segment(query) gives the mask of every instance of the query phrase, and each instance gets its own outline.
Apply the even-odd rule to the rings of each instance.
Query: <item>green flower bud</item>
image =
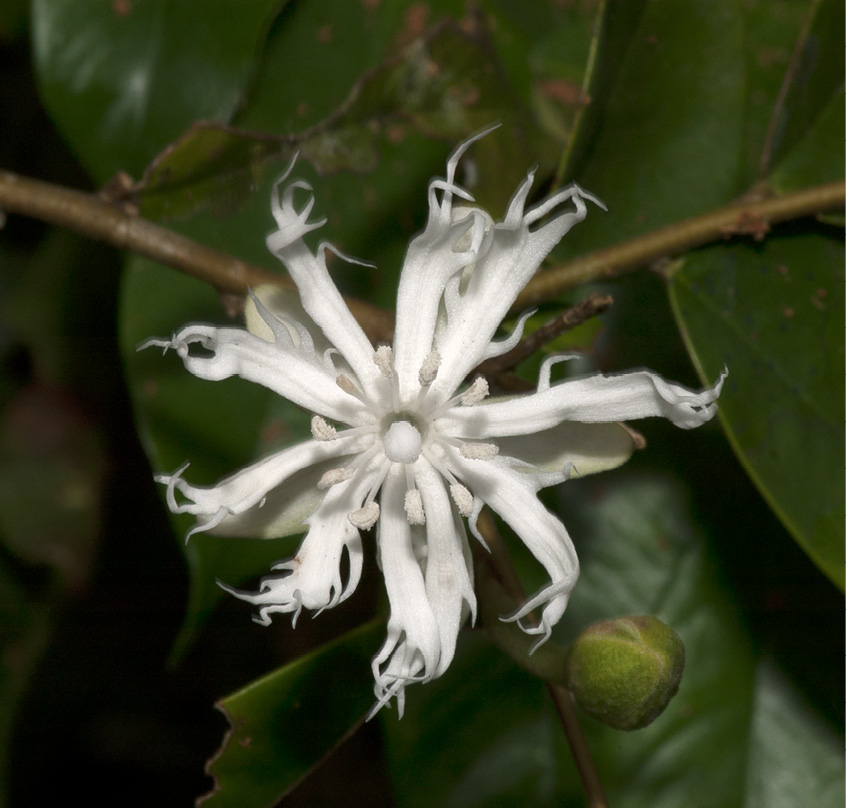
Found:
[[[568,662],[569,685],[578,703],[588,714],[607,725],[620,730],[634,730],[648,725],[660,715],[677,692],[683,671],[685,654],[682,640],[673,630],[657,618],[650,616],[632,616],[601,622],[586,629],[571,647]]]

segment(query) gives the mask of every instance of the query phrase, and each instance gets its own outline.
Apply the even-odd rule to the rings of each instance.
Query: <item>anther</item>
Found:
[[[362,394],[350,377],[343,373],[341,373],[336,378],[336,384],[346,393],[360,400],[363,400]]]
[[[337,435],[336,429],[320,416],[313,416],[311,423],[311,432],[313,437],[319,441],[326,441],[333,440]]]
[[[350,467],[330,469],[323,474],[317,484],[318,489],[324,490],[349,479],[354,474],[354,469]]]
[[[425,524],[425,515],[423,507],[422,498],[419,489],[407,489],[404,500],[404,507],[409,523],[413,525],[421,525]]]
[[[350,522],[356,527],[360,529],[366,530],[370,528],[375,524],[379,517],[380,511],[379,505],[374,502],[369,502],[359,509],[350,513],[348,517]]]
[[[487,460],[491,459],[499,453],[499,448],[496,444],[490,443],[465,442],[461,444],[460,451],[462,456],[467,459],[474,460]]]
[[[384,377],[390,379],[393,375],[393,356],[391,347],[386,345],[381,345],[376,350],[373,357],[374,362]]]
[[[467,517],[471,516],[473,511],[473,497],[469,490],[463,485],[459,483],[452,483],[450,486],[450,493],[461,515]]]
[[[418,380],[421,386],[425,387],[431,385],[436,378],[441,359],[439,352],[433,349],[427,356],[423,362],[418,374]]]
[[[489,386],[487,380],[483,377],[479,375],[468,388],[460,397],[461,404],[465,406],[472,406],[482,401],[489,393]]]

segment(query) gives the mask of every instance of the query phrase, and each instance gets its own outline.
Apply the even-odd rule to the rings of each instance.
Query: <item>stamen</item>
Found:
[[[453,397],[442,404],[430,414],[431,419],[436,419],[459,403],[466,406],[472,406],[482,401],[489,393],[489,388],[487,380],[483,377],[479,375],[464,393]]]
[[[381,345],[376,350],[372,359],[379,369],[382,375],[386,378],[391,378],[393,375],[393,356],[391,347],[386,345]]]
[[[450,493],[461,515],[467,517],[471,516],[473,509],[473,496],[469,490],[462,484],[457,482],[450,485]]]
[[[349,521],[357,528],[365,530],[370,529],[375,524],[379,517],[380,511],[379,505],[373,501],[367,503],[361,508],[349,514]]]
[[[482,376],[478,376],[463,394],[458,398],[463,406],[472,406],[482,401],[489,393],[489,386],[487,380]]]
[[[421,525],[425,524],[425,513],[423,507],[422,498],[418,489],[414,488],[406,491],[404,501],[404,507],[409,523],[413,525]]]
[[[319,441],[326,441],[333,440],[337,435],[337,430],[324,419],[320,416],[315,415],[311,421],[311,432],[313,437]]]
[[[341,373],[336,378],[336,384],[345,392],[366,404],[367,402],[360,390],[356,386],[350,377],[343,373]]]
[[[325,490],[335,485],[350,479],[355,471],[353,467],[347,466],[347,467],[331,469],[325,472],[321,477],[317,484],[318,489]]]
[[[497,455],[499,451],[499,447],[495,444],[491,443],[471,442],[463,442],[460,447],[460,454],[467,459],[474,460],[487,460],[491,459]]]
[[[418,373],[418,379],[421,386],[428,387],[435,380],[441,360],[440,354],[437,350],[433,349],[428,355],[424,361]]]

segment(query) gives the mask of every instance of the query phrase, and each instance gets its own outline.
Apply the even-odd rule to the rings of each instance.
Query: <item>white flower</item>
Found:
[[[631,455],[633,441],[617,421],[660,415],[687,429],[711,419],[722,382],[698,394],[644,370],[610,377],[601,375],[550,384],[551,358],[542,365],[537,393],[487,402],[488,384],[481,376],[458,392],[480,362],[509,350],[520,339],[525,316],[508,339],[491,341],[516,297],[555,244],[586,215],[586,200],[602,204],[575,185],[526,210],[533,174],[518,188],[501,223],[476,207],[454,207],[454,199],[473,200],[454,180],[460,156],[479,135],[458,147],[448,161],[446,177],[429,183],[429,221],[408,249],[399,284],[394,345],[373,348],[331,280],[325,262],[326,243],[313,253],[302,238],[324,222],[308,223],[313,197],[298,211],[294,192],[312,190],[305,182],[292,182],[271,200],[278,229],[267,238],[268,247],[284,263],[299,288],[300,300],[274,287],[258,289],[247,302],[247,330],[190,324],[170,339],[147,342],[176,350],[188,370],[202,379],[218,380],[234,376],[262,384],[312,413],[312,439],[276,453],[210,487],[193,487],[182,478],[184,469],[162,477],[171,511],[196,515],[195,531],[258,537],[290,534],[307,524],[307,532],[295,558],[277,565],[255,595],[228,590],[259,607],[256,621],[267,625],[273,613],[329,609],[350,596],[359,581],[363,554],[359,531],[376,526],[378,553],[390,604],[387,638],[372,662],[378,708],[395,696],[402,714],[405,684],[440,677],[452,661],[460,626],[476,612],[471,559],[464,519],[477,540],[476,518],[485,503],[507,522],[545,568],[551,581],[507,620],[519,621],[534,609],[542,609],[539,625],[523,627],[544,642],[562,615],[578,576],[578,558],[564,526],[535,496],[539,489],[574,476],[619,466]],[[349,570],[344,581],[340,566],[345,553]]]

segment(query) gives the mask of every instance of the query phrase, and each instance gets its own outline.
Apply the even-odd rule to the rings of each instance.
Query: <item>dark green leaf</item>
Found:
[[[842,743],[833,728],[825,722],[770,660],[764,660],[758,667],[751,725],[745,808],[793,808],[800,805],[836,808],[842,798],[843,766]]]
[[[346,98],[326,119],[309,128],[276,136],[205,124],[195,127],[154,161],[138,189],[142,212],[149,217],[182,216],[210,207],[220,212],[222,206],[239,204],[253,190],[264,163],[273,158],[289,160],[296,149],[322,174],[345,170],[364,174],[374,170],[388,145],[404,141],[415,129],[454,144],[471,133],[497,121],[503,123],[507,132],[483,142],[474,153],[481,174],[496,178],[496,197],[484,201],[503,206],[531,163],[545,156],[548,168],[555,150],[529,125],[528,114],[510,90],[482,17],[469,32],[450,20],[433,27],[401,52],[368,72],[355,83]],[[239,123],[277,131],[285,124],[283,107],[261,108],[262,93],[248,105]],[[483,196],[490,192],[490,183],[481,188]],[[519,156],[528,152],[533,158],[520,161]]]
[[[836,94],[843,95],[838,89],[842,87],[844,71],[844,54],[842,35],[844,24],[844,5],[838,0],[814,0],[799,5],[803,14],[802,24],[797,34],[790,61],[785,67],[784,77],[778,100],[774,107],[766,142],[763,169],[768,169],[797,147],[809,128]],[[768,17],[774,17],[768,7],[762,7],[760,12]],[[757,58],[766,57],[763,52]]]
[[[844,89],[842,84],[817,118],[806,131],[803,138],[775,169],[769,180],[774,189],[781,193],[799,190],[834,181],[843,180],[846,175],[846,161],[844,157],[843,144],[846,133],[844,122],[846,111],[844,107]]]
[[[773,237],[760,246],[712,247],[682,261],[669,281],[671,300],[690,352],[703,378],[714,380],[725,365],[730,374],[720,400],[720,416],[736,452],[760,491],[805,551],[836,584],[843,587],[842,500],[844,477],[842,458],[843,436],[843,321],[843,243],[820,235]]]
[[[385,625],[378,621],[366,625],[269,674],[222,700],[218,706],[232,724],[221,749],[209,764],[209,772],[215,779],[215,789],[199,802],[208,808],[266,808],[274,805],[317,765],[330,750],[338,745],[374,704],[370,658],[375,652]]]
[[[743,56],[743,14],[734,0],[719,0],[709,3],[648,4],[623,44],[624,53],[587,162],[578,175],[579,183],[603,199],[609,209],[609,215],[590,217],[562,243],[559,252],[576,253],[615,242],[721,205],[737,192],[737,179],[743,132],[745,62]],[[618,54],[604,56],[618,61]]]
[[[87,0],[35,0],[32,11],[33,47],[44,103],[83,163],[100,183],[121,170],[138,175],[151,158],[196,120],[229,120],[241,97],[272,15],[281,4],[276,0],[217,0],[203,3],[165,0],[94,2]]]
[[[589,623],[626,614],[655,614],[678,632],[685,644],[688,662],[679,693],[656,723],[636,733],[622,734],[583,718],[588,741],[611,804],[675,808],[680,805],[721,808],[739,803],[744,784],[744,750],[748,725],[753,674],[751,648],[731,612],[730,604],[703,557],[702,535],[690,519],[683,489],[664,479],[623,472],[616,474],[617,486],[609,489],[605,475],[562,487],[570,524],[581,554],[583,573],[565,618],[567,632],[572,636]],[[400,722],[386,715],[394,780],[402,806],[442,806],[583,805],[582,789],[555,713],[542,684],[519,671],[485,643],[461,637],[458,658],[441,680],[409,692],[406,716]]]

